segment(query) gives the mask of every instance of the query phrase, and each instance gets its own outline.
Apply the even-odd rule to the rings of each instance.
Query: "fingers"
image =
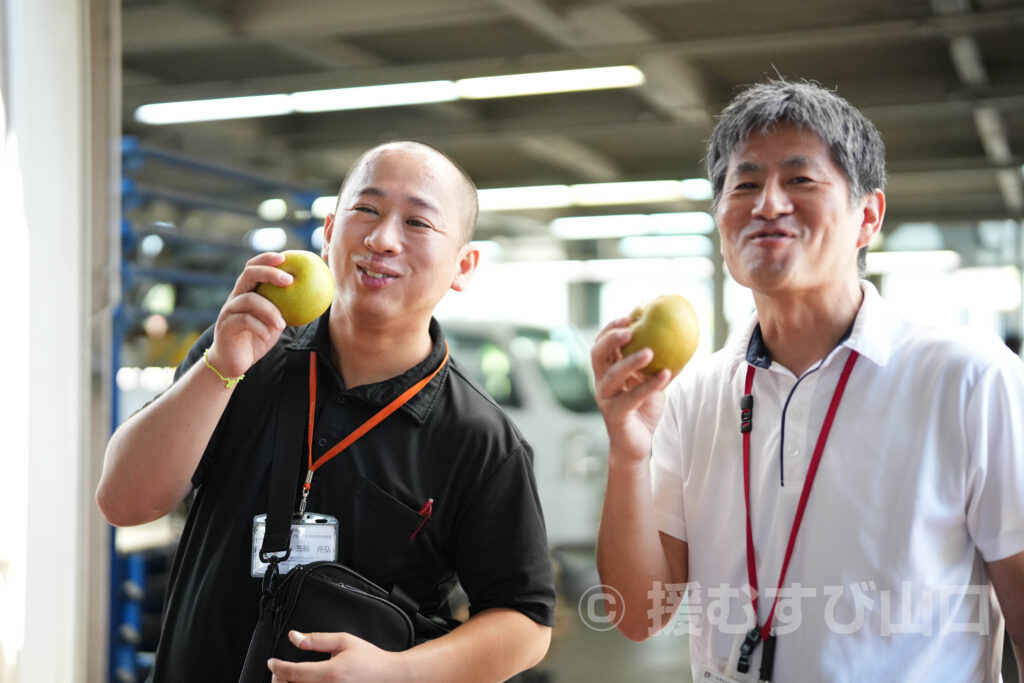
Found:
[[[631,321],[627,318],[618,318],[608,323],[598,335],[591,352],[591,359],[594,371],[596,396],[607,426],[610,431],[620,428],[632,419],[631,415],[642,407],[653,395],[666,389],[672,378],[671,372],[666,369],[652,376],[641,371],[653,361],[654,353],[650,348],[644,348],[626,356],[622,355],[622,347],[632,339],[632,331],[629,326]]]
[[[236,281],[231,297],[254,291],[259,284],[265,282],[284,287],[292,283],[294,277],[277,267],[284,262],[284,255],[278,252],[264,252],[250,259]]]
[[[611,366],[622,358],[621,349],[632,337],[632,333],[628,326],[629,322],[628,318],[618,318],[608,323],[598,334],[591,352],[591,361],[595,376],[598,381],[608,370]]]
[[[592,360],[595,376],[595,389],[598,400],[611,398],[648,379],[648,376],[639,373],[653,360],[654,354],[651,349],[645,348],[624,357],[621,349],[632,337],[632,331],[627,327],[609,327],[598,338],[592,351]]]
[[[293,629],[288,635],[290,641],[300,649],[322,652],[339,652],[351,646],[353,640],[359,640],[354,636],[344,632],[324,633],[302,633]]]
[[[269,333],[282,330],[285,325],[284,319],[279,310],[271,301],[254,292],[248,292],[228,299],[223,306],[219,315],[218,328],[235,327],[265,336]]]
[[[327,668],[329,660],[325,662],[291,662],[272,658],[266,663],[272,674],[272,683],[310,683],[329,680]]]
[[[272,658],[266,663],[273,676],[272,682],[285,683],[311,683],[328,680],[333,668],[339,664],[333,659],[325,661],[297,663]],[[293,630],[288,633],[289,640],[300,649],[336,654],[362,641],[347,633],[312,633],[306,634]]]
[[[237,279],[233,290],[219,312],[210,356],[215,357],[220,364],[214,366],[229,376],[238,376],[244,373],[275,343],[286,326],[283,316],[275,305],[255,291],[260,283],[264,282],[287,287],[293,280],[292,276],[276,267],[284,261],[284,255],[276,252],[267,252],[251,258]]]
[[[284,255],[277,252],[267,252],[258,255],[249,260],[236,282],[232,292],[222,309],[218,322],[218,329],[230,332],[248,331],[266,340],[284,328],[285,324],[279,310],[267,299],[254,292],[259,284],[264,282],[280,286],[289,286],[293,281],[293,277],[276,266],[284,262]],[[242,316],[232,320],[231,316]]]
[[[326,662],[308,662],[302,663],[288,662],[272,658],[268,660],[268,668],[272,674],[272,683],[312,683],[329,680],[328,673],[324,670]]]
[[[227,299],[219,314],[216,326],[215,343],[219,341],[237,340],[241,342],[250,335],[260,338],[265,344],[274,342],[286,326],[284,319],[278,308],[266,298],[253,291]]]

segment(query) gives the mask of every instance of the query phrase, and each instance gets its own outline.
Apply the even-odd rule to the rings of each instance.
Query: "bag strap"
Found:
[[[264,580],[264,597],[273,593],[278,563],[287,560],[290,555],[291,515],[299,482],[299,468],[294,457],[289,454],[300,440],[295,438],[295,432],[288,429],[288,425],[305,425],[305,409],[303,378],[304,354],[295,352],[285,362],[285,373],[278,405],[274,455],[272,461],[265,535],[260,551],[260,559],[270,564]],[[411,617],[418,640],[443,636],[458,624],[457,620],[421,614],[418,603],[393,583],[388,597]]]
[[[303,425],[305,407],[303,373],[305,354],[298,352],[290,352],[285,362],[285,372],[278,406],[274,453],[272,462],[265,535],[260,551],[260,559],[266,562],[287,560],[290,555],[291,525],[291,512],[294,505],[299,476],[299,458],[292,457],[302,442],[288,426]]]

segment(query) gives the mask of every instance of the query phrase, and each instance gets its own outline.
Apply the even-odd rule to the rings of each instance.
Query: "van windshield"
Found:
[[[516,349],[521,355],[535,358],[544,380],[555,399],[565,408],[574,412],[596,412],[598,408],[595,399],[588,357],[583,345],[573,330],[568,328],[539,329],[533,328],[519,328],[512,345],[526,348]]]
[[[483,388],[501,405],[509,407],[522,407],[522,392],[518,384],[526,379],[523,375],[540,376],[546,389],[557,402],[568,410],[582,413],[597,412],[588,354],[575,330],[568,328],[553,328],[515,327],[511,335],[498,333],[484,329],[467,329],[461,325],[444,328],[453,353]],[[516,362],[533,364],[538,370],[534,373],[516,372],[513,367]]]

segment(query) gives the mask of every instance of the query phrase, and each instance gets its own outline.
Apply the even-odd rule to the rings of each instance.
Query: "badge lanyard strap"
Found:
[[[307,435],[308,467],[299,508],[299,515],[304,514],[314,473],[320,467],[347,448],[407,402],[428,384],[446,364],[449,358],[449,348],[446,340],[445,345],[445,354],[440,364],[430,375],[418,381],[321,456],[314,462],[312,452],[317,383],[317,352],[310,353],[309,388],[309,407]]]
[[[850,374],[859,356],[858,351],[851,351],[839,378],[813,453],[799,499],[780,572],[779,585],[768,616],[763,626],[756,626],[748,632],[740,650],[740,658],[737,666],[739,673],[746,673],[749,669],[750,656],[761,640],[765,640],[765,651],[762,657],[760,680],[770,681],[773,662],[775,639],[772,630],[774,614],[784,582],[808,499],[835,416]],[[752,426],[753,399],[752,392],[755,366],[748,365],[745,381],[744,395],[741,400],[741,425],[743,456],[744,499],[746,511],[746,548],[748,581],[752,591],[752,599],[756,624],[758,609],[758,585],[751,519],[750,490],[750,438]]]

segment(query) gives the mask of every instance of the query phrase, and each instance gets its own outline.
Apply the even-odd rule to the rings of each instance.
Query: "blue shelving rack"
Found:
[[[137,324],[152,313],[139,303],[139,292],[149,284],[169,284],[181,290],[230,290],[242,265],[229,272],[233,264],[241,264],[255,252],[240,235],[222,237],[203,230],[183,230],[173,221],[150,221],[136,217],[155,202],[184,215],[204,215],[212,226],[217,217],[230,216],[238,223],[250,222],[253,229],[268,225],[257,214],[257,197],[281,197],[291,206],[309,208],[321,191],[145,145],[130,135],[122,139],[121,302],[113,314],[113,368],[122,368],[124,342]],[[110,543],[110,581],[109,682],[134,683],[144,680],[152,664],[173,547],[162,547],[124,553],[117,551],[114,531]],[[186,265],[170,259],[168,263],[148,263],[137,257],[142,239],[156,234],[169,249],[209,255],[209,261],[221,265],[221,270]],[[220,306],[192,306],[187,303],[164,315],[170,328],[202,330],[214,321]],[[290,248],[312,248],[311,239],[320,222],[313,218],[297,217],[272,223],[287,230]],[[121,421],[121,399],[117,385],[112,390],[112,433]],[[187,182],[176,184],[167,180],[176,175]]]

